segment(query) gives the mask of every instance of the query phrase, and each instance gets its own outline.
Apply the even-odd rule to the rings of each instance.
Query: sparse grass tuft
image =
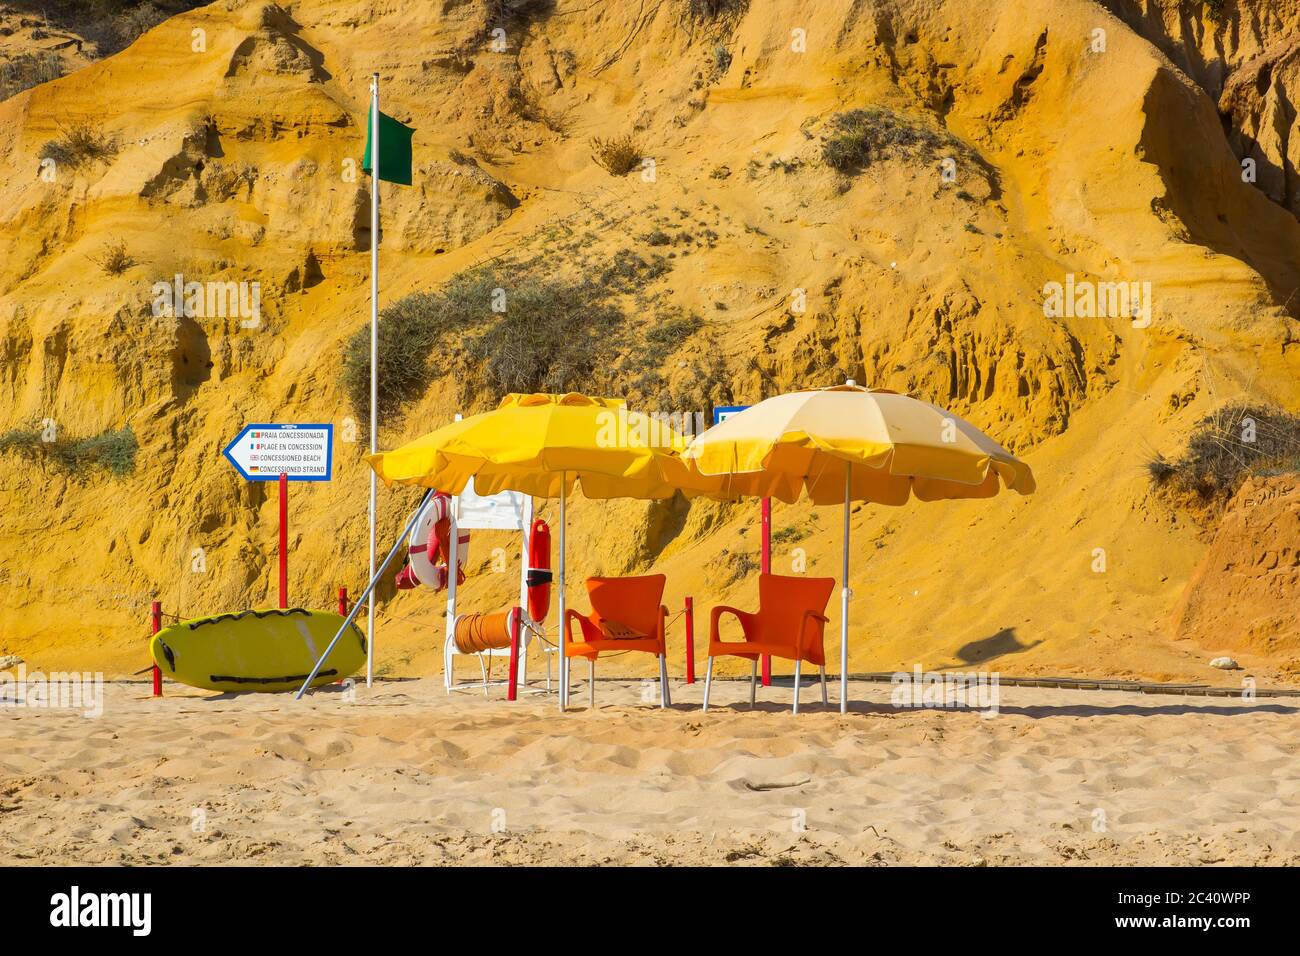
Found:
[[[58,165],[74,169],[90,163],[110,160],[118,151],[118,143],[104,135],[93,123],[81,122],[69,127],[60,127],[60,136],[44,145],[39,155],[42,160],[51,159]]]
[[[1183,456],[1174,462],[1157,455],[1146,464],[1153,485],[1177,494],[1192,495],[1206,503],[1222,503],[1232,496],[1249,475],[1285,474],[1300,471],[1300,417],[1280,409],[1234,402],[1197,423]]]
[[[624,136],[607,139],[591,138],[592,159],[613,176],[623,176],[630,172],[640,164],[642,157],[642,147],[635,137],[629,134]]]
[[[725,588],[736,582],[757,574],[761,569],[761,562],[759,556],[747,550],[732,551],[725,548],[712,563],[714,572],[710,579],[719,587]]]
[[[703,324],[699,316],[692,313],[688,315],[676,314],[662,320],[652,327],[646,334],[646,341],[657,350],[663,350],[664,357],[684,344]]]
[[[633,292],[668,272],[669,266],[665,258],[658,255],[651,256],[648,260],[629,249],[618,250],[600,273],[597,281],[607,292]]]
[[[950,135],[921,125],[908,118],[883,107],[871,107],[838,113],[832,116],[829,123],[830,132],[822,148],[822,159],[827,165],[845,174],[856,173],[887,156],[899,155],[930,162],[943,151],[969,152],[966,147]]]
[[[527,80],[522,80],[516,92],[516,110],[522,118],[540,124],[550,131],[562,136],[567,136],[572,127],[568,109],[553,109],[546,104],[544,96],[536,86]]]
[[[133,472],[139,443],[128,425],[116,431],[107,431],[99,435],[72,442],[66,447],[65,456],[69,467],[83,467],[87,464],[94,464],[107,469],[115,475],[120,476]]]
[[[101,267],[105,273],[114,276],[121,276],[136,263],[128,252],[124,241],[117,240],[106,243],[98,256],[92,256],[92,261]]]
[[[41,443],[41,431],[38,427],[29,429],[14,429],[4,433],[0,433],[0,453],[11,451],[16,451],[22,453],[28,450],[37,448]]]
[[[30,460],[48,460],[61,470],[69,472],[80,472],[91,466],[103,468],[119,477],[131,473],[134,469],[138,443],[129,425],[117,430],[109,430],[95,436],[72,440],[57,439],[47,442],[41,428],[16,429],[0,435],[0,452],[15,452]]]
[[[771,542],[775,545],[787,545],[805,539],[815,529],[806,525],[788,525],[778,530],[773,532],[771,536]]]
[[[1158,486],[1163,485],[1171,479],[1177,472],[1175,465],[1159,453],[1145,464],[1152,483]]]

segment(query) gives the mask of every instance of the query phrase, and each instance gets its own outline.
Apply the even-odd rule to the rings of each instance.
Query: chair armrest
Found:
[[[709,634],[710,642],[721,643],[719,632],[719,622],[722,614],[731,614],[737,619],[741,626],[743,635],[748,639],[753,626],[757,619],[757,615],[728,606],[716,606],[711,610],[710,619],[710,630]]]
[[[812,610],[807,610],[804,614],[799,637],[799,649],[801,656],[812,639],[824,640],[824,626],[829,622],[829,618],[823,614]],[[810,623],[812,627],[812,633],[808,634]]]
[[[571,608],[566,608],[565,620],[561,623],[564,629],[564,635],[568,643],[574,643],[574,639],[571,630],[571,621],[577,618],[585,640],[586,634],[586,629],[584,625],[588,619],[583,615]]]

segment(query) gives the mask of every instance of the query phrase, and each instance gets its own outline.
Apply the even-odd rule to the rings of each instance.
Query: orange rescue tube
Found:
[[[534,519],[530,530],[529,545],[530,566],[526,575],[528,614],[531,621],[539,625],[544,622],[549,610],[552,575],[550,568],[550,528],[544,520]]]

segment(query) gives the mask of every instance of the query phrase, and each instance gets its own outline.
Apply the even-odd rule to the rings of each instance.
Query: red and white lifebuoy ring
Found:
[[[447,587],[450,556],[450,531],[451,497],[443,492],[436,492],[422,510],[411,533],[408,544],[408,563],[397,575],[396,584],[400,589],[412,588],[418,583],[440,591]],[[465,579],[464,567],[467,561],[470,538],[468,531],[461,530],[458,535],[457,558],[457,583],[463,583]]]

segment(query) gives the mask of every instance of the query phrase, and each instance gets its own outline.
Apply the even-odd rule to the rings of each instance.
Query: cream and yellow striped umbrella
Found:
[[[1036,490],[1031,468],[969,423],[938,407],[888,390],[862,388],[851,381],[844,385],[776,396],[733,415],[694,439],[681,455],[696,474],[721,479],[721,488],[712,496],[727,499],[743,497],[773,497],[793,503],[805,492],[814,504],[844,504],[844,551],[841,596],[841,713],[847,709],[847,640],[850,502],[858,501],[901,506],[913,496],[923,501],[993,497],[1004,487],[1026,495]]]

